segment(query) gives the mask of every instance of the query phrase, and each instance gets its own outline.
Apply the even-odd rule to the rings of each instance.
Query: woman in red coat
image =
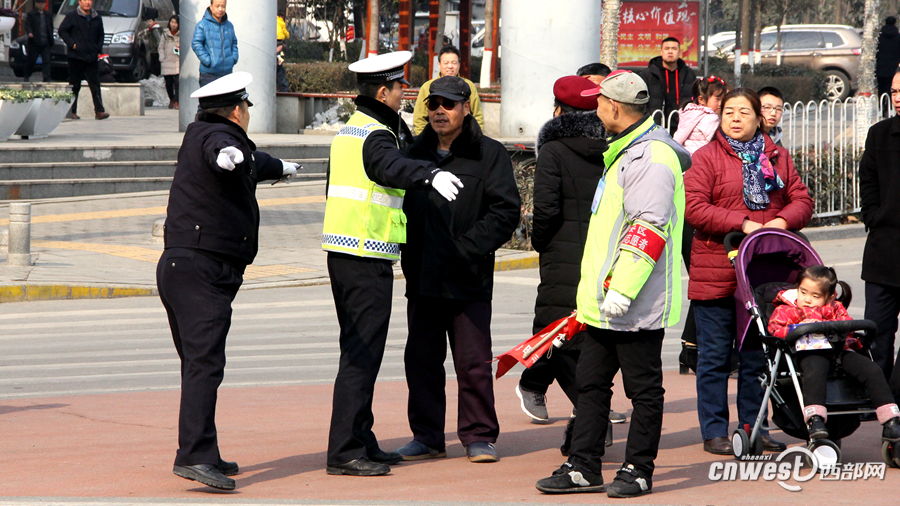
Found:
[[[728,233],[738,231],[749,233],[761,227],[801,230],[812,216],[813,204],[807,188],[801,180],[786,149],[775,145],[760,129],[762,118],[759,96],[750,88],[736,88],[723,97],[721,128],[711,142],[694,153],[692,168],[685,173],[686,220],[696,230],[692,244],[688,297],[693,301],[697,329],[698,361],[696,373],[699,418],[705,451],[716,454],[732,454],[729,437],[728,378],[731,371],[731,353],[735,344],[736,324],[734,293],[736,289],[736,274],[725,254],[723,240]],[[763,390],[757,378],[766,364],[762,351],[742,352],[738,381],[737,404],[739,425],[754,424],[763,398]],[[782,451],[786,446],[764,434],[763,445],[766,451]]]

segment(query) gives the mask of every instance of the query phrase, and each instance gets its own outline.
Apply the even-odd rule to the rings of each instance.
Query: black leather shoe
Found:
[[[365,458],[359,458],[346,463],[332,466],[326,466],[326,474],[333,475],[370,476],[375,476],[384,475],[390,473],[390,467],[382,463],[373,462]]]
[[[780,452],[786,450],[787,447],[785,443],[776,440],[771,438],[768,434],[761,435],[762,438],[763,448],[764,451],[773,452]]]
[[[174,466],[173,473],[186,479],[196,481],[211,487],[224,490],[235,490],[235,481],[223,475],[214,464],[200,464],[191,466]]]
[[[368,457],[371,462],[389,465],[396,465],[403,461],[403,456],[397,452],[387,452],[378,448],[377,452],[369,453]]]
[[[220,460],[218,466],[216,466],[221,473],[226,476],[232,476],[240,473],[238,464],[235,462],[231,462]]]
[[[733,455],[733,449],[731,441],[726,437],[717,437],[707,440],[705,440],[703,446],[704,451],[712,454],[721,455]]]

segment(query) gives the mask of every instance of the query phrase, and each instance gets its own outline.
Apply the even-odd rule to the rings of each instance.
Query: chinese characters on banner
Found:
[[[681,40],[682,58],[688,66],[697,67],[699,58],[699,2],[656,2],[623,0],[621,4],[618,43],[618,66],[623,67],[646,67],[649,60],[660,55],[660,47],[662,40],[671,36]]]

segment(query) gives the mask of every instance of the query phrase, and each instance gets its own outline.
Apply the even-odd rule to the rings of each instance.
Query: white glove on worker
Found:
[[[283,168],[283,177],[281,178],[285,183],[289,183],[292,177],[296,175],[300,164],[289,162],[282,160]]]
[[[603,303],[600,308],[600,312],[608,318],[612,318],[619,317],[625,314],[628,310],[632,300],[617,292],[610,289],[607,293]]]
[[[234,169],[238,164],[243,163],[244,159],[243,153],[236,147],[231,146],[221,149],[217,159],[217,163],[220,168],[230,171]]]
[[[463,184],[460,179],[450,172],[446,171],[439,171],[434,177],[432,183],[432,187],[448,201],[454,201],[458,193],[458,188],[463,188]]]

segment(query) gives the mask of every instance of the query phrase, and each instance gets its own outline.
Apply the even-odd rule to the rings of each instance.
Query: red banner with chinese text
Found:
[[[643,68],[647,66],[650,59],[660,55],[660,47],[662,40],[671,36],[681,40],[682,58],[688,66],[698,67],[699,57],[699,2],[655,2],[626,0],[621,3],[618,43],[618,66]]]

